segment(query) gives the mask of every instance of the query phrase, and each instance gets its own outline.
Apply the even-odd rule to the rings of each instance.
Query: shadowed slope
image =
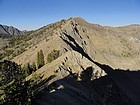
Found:
[[[99,63],[96,62],[96,64],[104,70],[107,74],[106,76],[101,77],[97,79],[91,80],[91,78],[96,77],[96,74],[93,75],[94,69],[93,67],[89,67],[84,70],[81,74],[80,79],[81,77],[81,81],[77,81],[75,77],[72,74],[62,79],[58,80],[54,82],[49,86],[49,91],[47,88],[39,92],[39,94],[37,96],[36,102],[40,105],[50,105],[54,103],[56,104],[54,105],[60,105],[64,104],[69,105],[95,105],[93,104],[100,105],[139,105],[140,103],[139,99],[140,95],[140,89],[139,91],[140,85],[140,79],[139,74],[140,76],[140,71],[117,70],[113,70],[112,68],[107,65],[103,65]],[[129,76],[129,80],[128,78]]]

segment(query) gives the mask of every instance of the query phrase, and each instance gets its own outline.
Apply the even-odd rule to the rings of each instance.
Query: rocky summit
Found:
[[[43,65],[38,66],[36,71],[31,73],[26,77],[26,81],[30,80],[36,75],[40,76],[41,78],[40,82],[38,82],[37,92],[33,101],[34,104],[41,105],[140,105],[140,40],[140,25],[136,24],[126,26],[118,27],[101,26],[101,25],[89,23],[80,17],[73,17],[68,19],[64,19],[58,22],[50,24],[33,31],[26,32],[26,34],[22,36],[15,37],[11,39],[6,40],[7,47],[2,48],[0,52],[2,56],[1,59],[9,59],[24,67],[23,65],[35,63],[36,67],[38,63],[39,55],[43,54],[44,62],[42,63]],[[14,34],[21,34],[19,30],[12,31],[10,30],[14,28],[7,29],[0,25],[0,32]],[[11,51],[10,54],[6,50]],[[7,53],[4,55],[2,54]]]

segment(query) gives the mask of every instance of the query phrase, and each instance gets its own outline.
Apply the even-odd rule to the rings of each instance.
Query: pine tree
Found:
[[[37,66],[39,69],[40,63],[40,52],[38,52],[37,55]]]
[[[32,96],[28,94],[32,93],[28,91],[29,89],[28,90],[29,83],[25,82],[24,81],[25,77],[23,75],[23,71],[22,71],[20,66],[13,62],[9,61],[3,61],[5,62],[0,62],[0,67],[2,80],[1,81],[1,86],[0,86],[2,90],[0,90],[4,93],[2,94],[0,94],[0,96],[4,97],[1,101],[0,99],[0,104],[9,105],[23,105],[27,104],[26,105],[30,103],[29,100],[29,96]]]
[[[32,70],[32,72],[35,72],[36,70],[36,65],[34,61],[31,66]]]
[[[37,54],[37,63],[38,69],[45,65],[44,56],[43,51],[41,49]]]
[[[28,62],[26,65],[25,63],[22,69],[24,72],[25,77],[29,76],[31,74],[31,70],[30,65]]]
[[[24,65],[22,69],[24,71],[24,75],[27,77],[28,76],[34,72],[36,71],[36,65],[34,61],[31,65],[30,63],[24,64]]]

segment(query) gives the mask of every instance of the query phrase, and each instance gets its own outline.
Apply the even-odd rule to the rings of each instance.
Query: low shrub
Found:
[[[47,59],[47,60],[49,63],[56,59],[60,56],[60,51],[58,50],[53,50],[52,52],[48,54]]]

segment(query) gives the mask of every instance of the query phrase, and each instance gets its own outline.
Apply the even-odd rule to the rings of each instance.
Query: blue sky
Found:
[[[83,18],[89,22],[106,26],[121,26],[131,24],[140,24],[140,0],[0,0],[0,24],[11,25],[18,28],[22,30],[27,30],[36,29],[45,25],[58,21],[62,19],[66,19],[70,17],[75,17],[79,16]]]

